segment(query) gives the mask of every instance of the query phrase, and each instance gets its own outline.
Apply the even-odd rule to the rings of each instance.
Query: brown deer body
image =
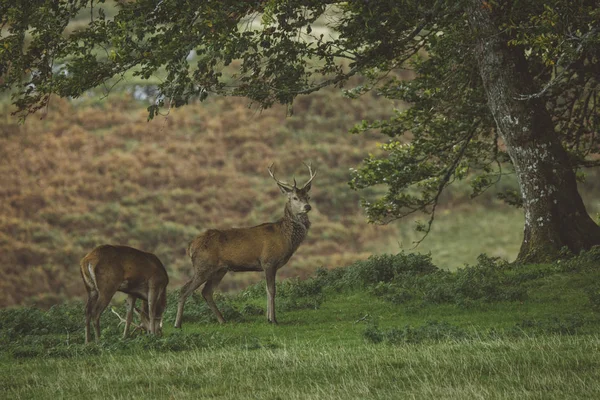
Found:
[[[129,295],[127,300],[128,306],[123,337],[127,337],[133,314],[136,299],[140,298],[144,302],[140,316],[148,332],[153,334],[160,333],[162,325],[162,315],[166,306],[166,289],[168,282],[168,276],[162,263],[154,254],[145,252],[126,246],[103,245],[94,249],[83,258],[80,263],[80,270],[88,295],[85,313],[86,320],[85,325],[86,343],[91,342],[90,322],[93,321],[96,341],[99,340],[100,334],[99,320],[101,315],[116,292],[120,291]]]
[[[181,289],[175,326],[180,329],[186,299],[203,283],[202,295],[220,323],[226,322],[213,299],[213,292],[227,272],[252,271],[264,271],[267,285],[267,318],[269,322],[276,323],[275,310],[275,279],[277,270],[285,265],[307,235],[310,223],[307,213],[311,210],[309,193],[312,179],[316,175],[309,165],[310,179],[302,188],[297,188],[295,180],[293,186],[275,179],[270,166],[269,172],[276,181],[280,189],[288,198],[282,218],[277,221],[248,228],[237,228],[222,230],[209,229],[197,237],[189,244],[188,253],[193,263],[194,275]]]

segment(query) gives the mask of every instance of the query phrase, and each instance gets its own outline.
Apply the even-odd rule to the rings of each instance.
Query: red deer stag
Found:
[[[123,337],[127,337],[133,314],[136,299],[140,298],[144,302],[140,315],[142,322],[148,332],[154,334],[160,334],[162,329],[162,316],[166,306],[166,289],[168,282],[168,276],[162,263],[155,255],[125,246],[102,245],[94,249],[80,261],[80,270],[88,295],[85,313],[86,323],[85,327],[86,343],[91,342],[90,321],[93,321],[96,342],[100,336],[100,328],[99,323],[100,317],[114,295],[118,291],[128,294],[128,306]]]
[[[302,188],[297,188],[295,178],[293,185],[278,180],[273,174],[272,165],[268,168],[269,173],[288,200],[285,206],[283,217],[277,221],[247,228],[236,228],[220,230],[210,229],[196,237],[188,246],[188,254],[192,260],[194,275],[181,289],[178,306],[175,328],[181,328],[184,305],[187,298],[203,283],[202,295],[220,323],[226,322],[213,299],[213,291],[228,271],[265,271],[267,294],[267,320],[272,323],[277,323],[275,315],[275,298],[276,290],[275,279],[277,270],[284,266],[305,238],[310,226],[310,222],[307,213],[311,210],[309,193],[312,181],[316,175],[310,165],[304,164],[308,167],[310,178]]]

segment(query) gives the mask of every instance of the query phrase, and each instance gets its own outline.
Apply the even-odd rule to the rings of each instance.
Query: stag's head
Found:
[[[313,172],[310,164],[305,164],[309,171],[310,176],[308,181],[300,188],[298,188],[295,178],[293,180],[293,185],[278,180],[274,175],[272,165],[268,169],[270,175],[276,182],[282,193],[288,197],[288,201],[291,212],[295,215],[306,214],[312,209],[309,203],[310,198],[309,193],[311,187],[311,183],[316,175],[316,171]]]

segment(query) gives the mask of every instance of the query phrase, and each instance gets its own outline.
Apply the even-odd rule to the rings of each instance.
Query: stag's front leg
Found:
[[[276,279],[275,281],[276,273],[276,268],[266,268],[265,271],[266,280],[267,298],[267,316],[268,322],[272,323],[277,324],[275,313],[275,306],[276,284]]]

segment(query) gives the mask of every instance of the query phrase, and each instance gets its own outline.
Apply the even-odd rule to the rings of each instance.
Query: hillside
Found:
[[[280,218],[285,201],[266,169],[272,162],[279,179],[290,180],[294,175],[301,182],[308,176],[302,161],[312,161],[318,172],[313,188],[313,226],[307,240],[280,276],[304,276],[318,266],[338,266],[365,257],[376,249],[378,243],[393,232],[393,228],[367,225],[358,208],[358,195],[347,188],[347,169],[357,164],[369,148],[374,149],[375,138],[347,135],[348,128],[361,119],[391,111],[390,105],[378,100],[363,104],[349,101],[331,101],[329,93],[298,101],[295,116],[286,118],[286,109],[278,108],[261,112],[248,108],[245,100],[229,98],[189,106],[147,123],[146,106],[124,93],[103,101],[93,100],[75,103],[54,99],[45,117],[33,116],[20,126],[4,108],[0,122],[0,203],[0,262],[4,278],[0,284],[0,306],[17,304],[36,295],[35,302],[49,304],[60,298],[83,295],[78,268],[78,260],[99,243],[126,244],[156,253],[168,268],[173,288],[187,276],[191,265],[184,252],[189,241],[203,229],[253,225]],[[261,279],[258,274],[237,274],[237,280]],[[223,282],[222,289],[238,285],[236,279]]]
[[[265,169],[272,163],[279,179],[304,181],[308,174],[302,162],[311,160],[318,173],[312,192],[311,230],[305,242],[277,277],[306,276],[319,267],[336,267],[380,253],[411,249],[417,237],[412,220],[402,220],[385,227],[368,224],[359,206],[359,198],[373,193],[355,193],[347,187],[349,168],[356,167],[369,152],[378,152],[376,143],[386,139],[378,135],[349,135],[347,130],[362,119],[383,118],[399,105],[369,94],[357,101],[343,98],[339,92],[325,91],[296,100],[291,117],[281,106],[261,112],[249,107],[245,99],[217,98],[184,107],[147,123],[146,102],[136,100],[126,90],[104,99],[91,96],[74,102],[53,98],[47,111],[19,124],[5,105],[0,113],[0,273],[0,307],[26,303],[50,306],[60,300],[84,295],[78,269],[80,258],[101,243],[125,244],[158,254],[171,276],[170,290],[178,288],[192,268],[184,250],[193,237],[204,229],[249,226],[280,218],[285,201]],[[468,184],[462,183],[445,198],[433,231],[417,250],[433,253],[434,261],[446,269],[473,262],[480,252],[511,259],[517,252],[522,232],[522,212],[497,203],[490,192],[477,202],[468,202]],[[262,278],[259,273],[229,274],[220,286],[220,290],[238,289]]]

